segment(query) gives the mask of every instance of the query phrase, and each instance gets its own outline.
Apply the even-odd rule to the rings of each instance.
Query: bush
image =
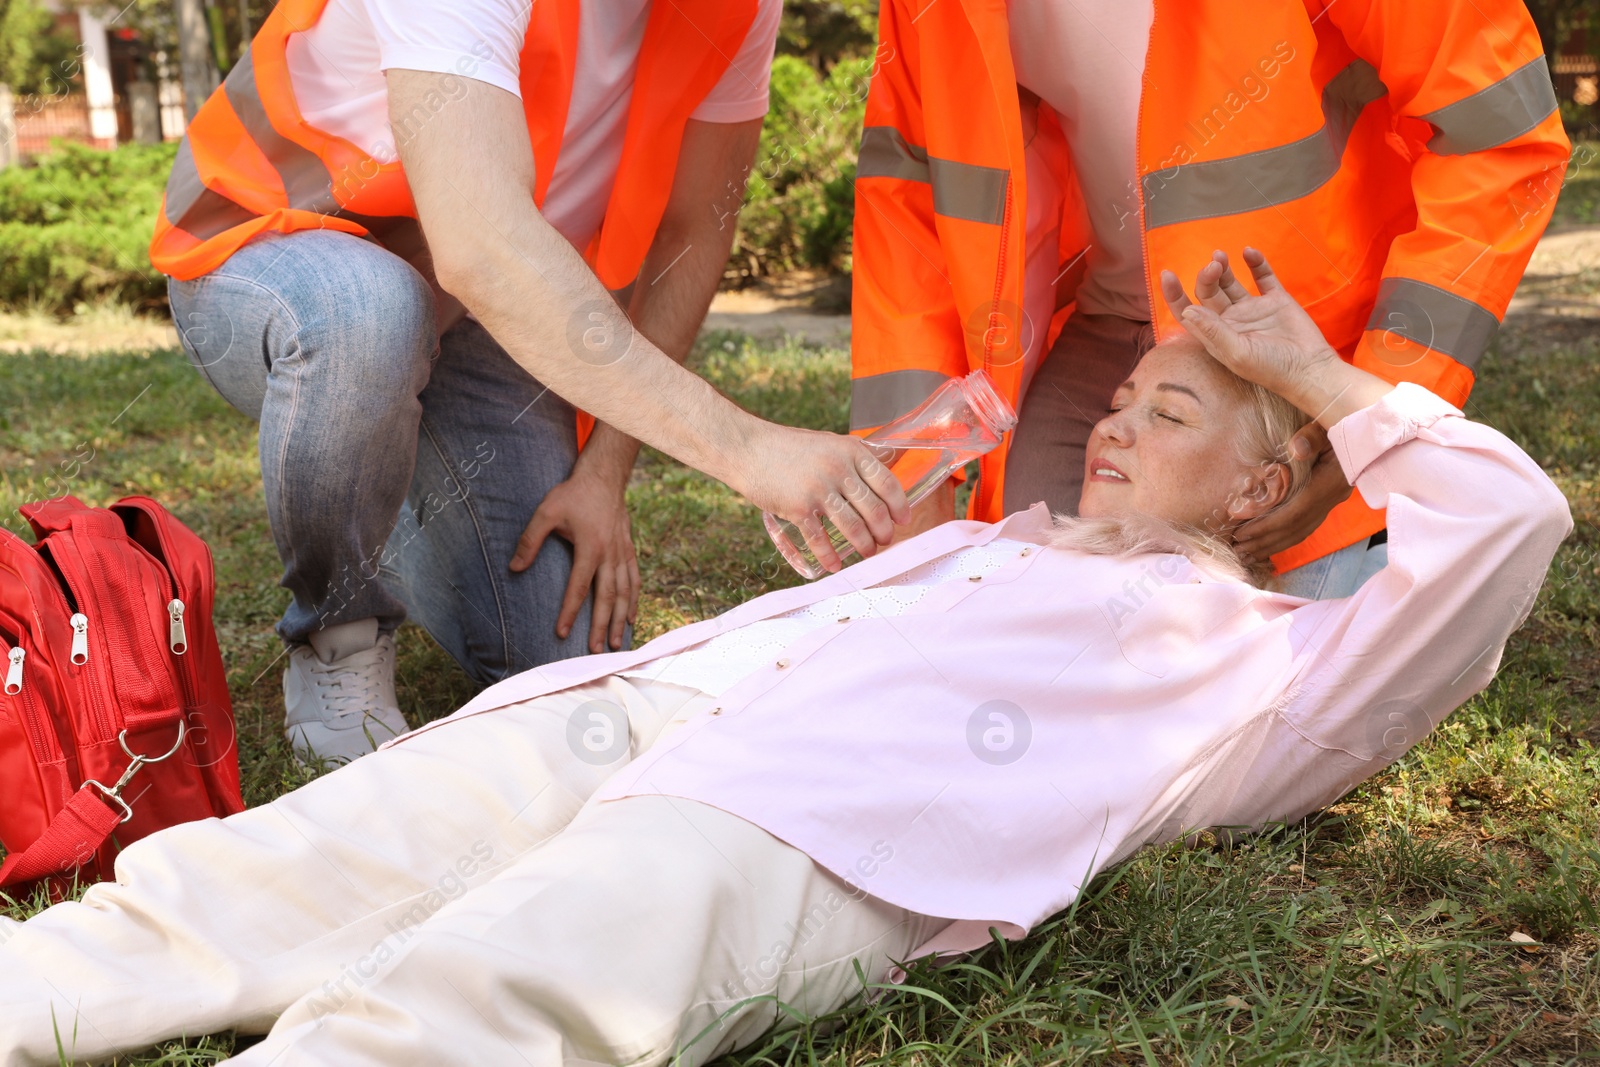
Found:
[[[803,267],[849,269],[855,165],[866,95],[873,62],[871,55],[837,62],[825,78],[800,57],[781,55],[774,60],[771,82],[771,108],[761,135],[759,152],[746,191],[746,200],[728,271],[730,280]]]
[[[126,145],[110,152],[64,143],[57,151],[33,164],[0,172],[0,306],[32,305],[59,312],[71,311],[77,304],[112,299],[143,306],[158,304],[164,299],[164,279],[149,263],[148,250],[166,178],[174,157],[175,145]]]
[[[66,91],[67,84],[75,78],[79,69],[79,55],[74,38],[56,27],[53,14],[36,0],[0,0],[0,82],[8,85],[19,96],[38,93],[48,95]]]
[[[0,172],[0,307],[30,305],[65,314],[79,304],[112,299],[144,308],[164,301],[164,280],[149,264],[147,250],[175,147],[126,145],[109,152],[68,144],[32,165]],[[773,63],[770,112],[763,131],[727,273],[730,282],[803,267],[849,270],[855,163],[872,61],[871,55],[840,60],[825,76],[803,58],[780,54]]]

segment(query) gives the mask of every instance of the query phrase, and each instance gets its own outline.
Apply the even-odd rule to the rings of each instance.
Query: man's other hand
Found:
[[[625,499],[614,480],[578,469],[570,479],[555,486],[543,499],[523,532],[509,566],[518,573],[531,565],[547,537],[553,532],[573,545],[574,561],[556,624],[556,634],[565,640],[592,586],[594,595],[588,645],[591,653],[605,652],[608,639],[611,650],[622,649],[626,625],[636,621],[641,582]]]
[[[1293,498],[1263,517],[1244,523],[1235,534],[1234,549],[1246,563],[1262,560],[1292,547],[1309,537],[1322,523],[1331,510],[1350,496],[1352,491],[1324,430],[1319,424],[1312,422],[1303,427],[1290,441],[1289,450],[1297,458],[1315,457],[1305,485]]]

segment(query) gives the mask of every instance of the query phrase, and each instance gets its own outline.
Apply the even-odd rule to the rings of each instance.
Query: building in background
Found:
[[[62,0],[45,0],[57,32],[77,43],[71,58],[57,63],[47,91],[12,95],[14,119],[13,157],[45,153],[56,138],[106,148],[131,141],[150,143],[180,139],[185,128],[184,99],[175,58],[164,48],[154,47],[141,32],[92,7],[81,7]]]

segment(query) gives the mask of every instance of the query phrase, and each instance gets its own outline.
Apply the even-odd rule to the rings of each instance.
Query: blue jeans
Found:
[[[1343,598],[1351,595],[1387,564],[1387,540],[1374,544],[1364,540],[1284,573],[1278,577],[1278,587],[1282,592],[1312,600]]]
[[[467,319],[438,338],[432,290],[414,267],[372,242],[332,230],[259,237],[206,276],[168,286],[174,315],[188,357],[225,400],[260,423],[259,445],[268,517],[292,601],[276,630],[288,642],[302,642],[319,627],[374,617],[386,633],[410,616],[484,685],[529,668],[586,652],[591,604],[586,602],[566,641],[556,638],[555,622],[572,563],[572,548],[558,537],[548,538],[532,566],[519,574],[507,569],[517,540],[545,493],[569,476],[577,453],[574,410],[515,363],[480,324]]]

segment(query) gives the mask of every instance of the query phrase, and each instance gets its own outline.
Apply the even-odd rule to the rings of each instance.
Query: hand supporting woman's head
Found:
[[[1199,342],[1182,335],[1158,345],[1147,354],[1113,396],[1109,410],[1090,436],[1079,513],[1088,518],[1142,515],[1228,543],[1238,525],[1266,514],[1290,499],[1304,481],[1311,460],[1292,457],[1288,445],[1297,430],[1310,420],[1290,403],[1260,385],[1245,381],[1209,355]]]

